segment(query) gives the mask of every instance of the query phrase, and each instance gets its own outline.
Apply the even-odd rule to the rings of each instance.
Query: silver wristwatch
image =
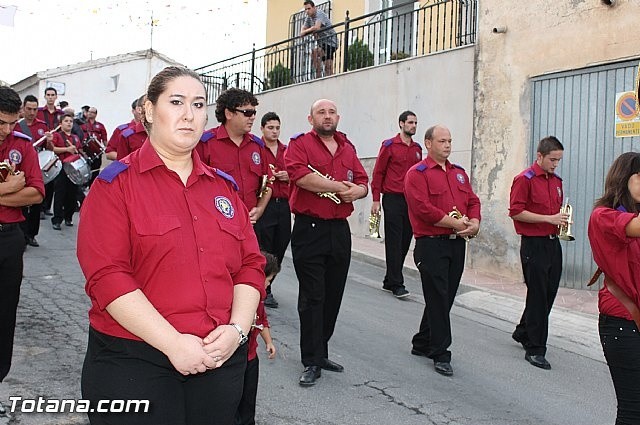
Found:
[[[239,334],[239,338],[238,343],[240,346],[246,343],[248,339],[248,337],[244,332],[240,325],[239,325],[235,323],[230,323],[229,325],[234,327],[238,332]]]

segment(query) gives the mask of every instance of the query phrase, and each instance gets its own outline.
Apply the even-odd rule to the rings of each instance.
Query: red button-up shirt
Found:
[[[337,181],[349,181],[357,185],[367,186],[368,182],[368,176],[357,156],[355,148],[343,132],[336,132],[334,138],[338,145],[336,152],[333,156],[316,132],[313,130],[307,133],[292,138],[285,153],[285,160],[291,183],[290,202],[291,209],[294,214],[303,214],[323,219],[345,219],[350,216],[354,209],[352,203],[342,202],[338,205],[328,198],[319,196],[315,193],[301,188],[296,185],[296,181],[313,172],[307,167],[310,165],[324,175],[328,175]]]
[[[44,187],[42,173],[39,166],[38,157],[29,137],[21,133],[15,131],[6,137],[4,141],[0,143],[0,162],[6,161],[12,163],[15,167],[15,171],[23,171],[25,174],[26,187],[35,187],[44,197]],[[4,224],[21,222],[25,219],[22,213],[22,208],[9,207],[0,205],[0,223]]]
[[[261,139],[250,133],[245,134],[239,147],[230,137],[224,125],[204,131],[201,142],[196,146],[196,150],[206,164],[219,169],[233,176],[239,187],[238,194],[249,210],[257,206],[257,193],[260,188],[263,175],[271,176],[266,157],[265,146]]]
[[[79,152],[82,148],[82,145],[77,135],[73,134],[67,135],[63,132],[58,131],[53,134],[53,145],[56,147],[66,147],[74,145]],[[69,152],[55,154],[60,158],[60,160],[64,162],[69,160],[73,157],[77,156],[77,154],[73,154]]]
[[[112,135],[107,144],[105,151],[105,153],[116,152],[117,154],[117,146],[119,142],[121,136],[121,132],[125,130],[131,126],[135,126],[136,123],[134,119],[129,123],[121,124],[113,131]]]
[[[589,220],[588,233],[594,260],[599,267],[634,301],[636,305],[640,306],[640,238],[627,236],[625,228],[633,218],[637,217],[638,213],[630,213],[604,207],[599,207],[594,209]],[[627,320],[633,320],[629,311],[608,290],[605,284],[599,291],[599,313],[623,318]]]
[[[139,339],[117,323],[105,309],[112,301],[139,288],[160,313],[180,332],[204,337],[220,324],[229,324],[235,284],[251,285],[265,297],[263,259],[247,211],[230,182],[202,163],[196,153],[192,154],[193,169],[185,187],[177,174],[166,167],[149,142],[143,147],[122,161],[115,161],[100,174],[83,204],[78,234],[77,255],[86,279],[86,291],[92,303],[89,315],[91,325],[100,332],[129,339]]]
[[[510,198],[509,216],[512,217],[526,210],[533,213],[547,215],[553,215],[559,213],[563,200],[562,180],[558,175],[546,173],[535,161],[532,166],[515,177],[512,184]],[[517,234],[527,236],[545,236],[558,233],[558,226],[546,223],[528,223],[521,221],[513,220],[515,229]]]
[[[258,340],[258,336],[261,332],[261,328],[254,327],[251,331],[248,342],[248,361],[255,359],[257,356]],[[261,300],[258,306],[256,313],[255,321],[255,325],[260,326],[264,328],[269,328],[270,326],[265,310],[264,301]]]
[[[35,117],[31,125],[27,125],[28,129],[31,134],[29,134],[23,130],[21,123],[24,123],[26,126],[26,121],[22,120],[18,122],[14,128],[14,130],[27,135],[27,136],[31,137],[32,142],[35,142],[44,137],[46,132],[49,131],[45,122]],[[45,139],[35,148],[38,150],[45,149],[52,150],[52,144],[48,144]]]
[[[140,148],[144,143],[148,136],[146,130],[141,122],[136,122],[134,126],[131,126],[121,132],[119,141],[116,143],[117,153],[117,159],[121,159]]]
[[[61,109],[56,109],[54,113],[50,113],[46,107],[39,107],[37,113],[36,118],[44,122],[47,126],[48,130],[53,130],[57,127],[60,122],[60,118],[64,113]]]
[[[404,192],[408,207],[409,218],[416,238],[425,236],[446,235],[454,233],[453,229],[434,226],[455,208],[470,219],[481,219],[480,206],[480,201],[471,186],[469,177],[463,168],[446,161],[445,165],[446,171],[428,155],[425,159],[410,168],[406,175]]]
[[[386,140],[382,144],[374,167],[371,184],[373,202],[380,202],[380,193],[404,194],[404,179],[407,171],[422,159],[422,149],[419,144],[413,141],[408,145],[404,143],[398,133],[394,138]]]
[[[287,146],[278,140],[277,143],[277,149],[276,156],[274,156],[272,151],[265,145],[265,155],[267,163],[275,166],[275,172],[283,171],[286,170],[284,156]],[[285,199],[289,199],[289,183],[275,179],[272,184],[272,194],[271,199],[281,198]]]
[[[102,123],[95,121],[91,122],[88,120],[83,125],[82,123],[81,128],[84,133],[86,139],[91,136],[95,136],[98,140],[104,143],[107,141],[107,132],[105,127]]]

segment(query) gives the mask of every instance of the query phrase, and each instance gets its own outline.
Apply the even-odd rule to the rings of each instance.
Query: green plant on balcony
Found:
[[[292,84],[291,70],[288,68],[281,64],[283,63],[278,62],[267,75],[268,81],[268,89],[272,89]]]
[[[348,48],[348,70],[355,70],[375,65],[374,64],[374,57],[373,53],[369,50],[369,46],[360,39],[355,39]]]

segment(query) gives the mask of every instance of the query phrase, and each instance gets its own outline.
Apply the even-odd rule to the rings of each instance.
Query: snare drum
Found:
[[[95,135],[92,135],[83,142],[83,150],[88,161],[92,162],[100,158],[100,157],[104,152],[106,148],[105,148],[104,144],[97,139]]]
[[[47,184],[51,182],[58,176],[62,169],[62,163],[56,154],[52,151],[47,150],[43,150],[38,153],[39,164],[43,175],[44,184]]]
[[[63,168],[67,176],[72,183],[76,185],[81,186],[89,182],[91,175],[91,169],[86,159],[77,153],[66,158],[63,163]]]

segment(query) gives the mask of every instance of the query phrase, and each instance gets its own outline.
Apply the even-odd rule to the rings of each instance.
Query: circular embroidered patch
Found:
[[[39,136],[43,136],[45,132],[42,128],[41,128],[37,130]]]
[[[348,170],[347,173],[347,179],[349,182],[353,182],[353,172],[352,170]]]
[[[466,180],[464,176],[460,173],[458,173],[456,177],[457,179],[461,184],[465,184]]]
[[[416,157],[419,161],[421,159],[421,155],[420,152],[416,152]]]
[[[257,152],[253,152],[252,155],[252,159],[255,164],[258,165],[261,163],[261,158],[259,153]]]
[[[11,149],[9,153],[9,159],[12,164],[20,164],[22,161],[22,156],[21,152],[15,149]]]
[[[216,196],[215,199],[215,205],[217,209],[221,212],[223,216],[229,219],[233,218],[235,213],[234,209],[230,200],[223,196]]]

